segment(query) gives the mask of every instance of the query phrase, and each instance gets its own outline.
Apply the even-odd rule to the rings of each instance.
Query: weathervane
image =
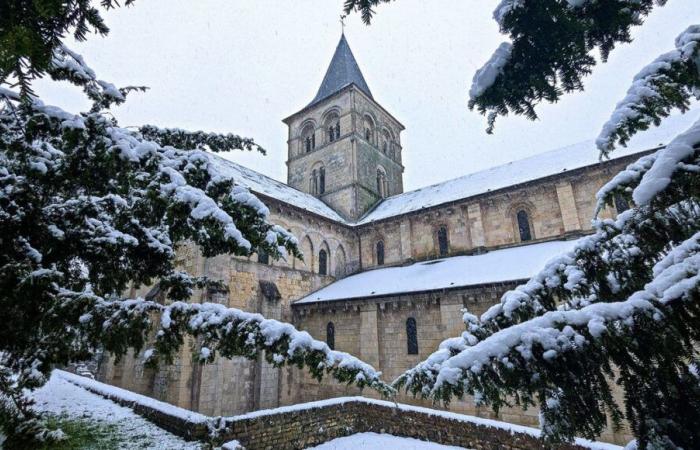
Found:
[[[341,15],[340,17],[341,29],[341,33],[345,34],[344,33],[345,23],[345,18],[346,20],[347,15]]]

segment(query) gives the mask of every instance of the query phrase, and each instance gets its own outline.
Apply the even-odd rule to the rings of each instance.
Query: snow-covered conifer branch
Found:
[[[625,145],[632,135],[653,125],[658,125],[663,117],[667,117],[673,108],[678,108],[682,111],[688,110],[691,97],[700,98],[700,25],[692,25],[676,38],[675,49],[660,56],[636,75],[624,99],[618,103],[609,120],[604,126],[596,142],[602,153],[607,154],[612,151],[617,143]]]
[[[672,354],[693,361],[696,351],[693,346],[700,336],[700,305],[697,300],[700,292],[700,233],[696,233],[667,253],[653,268],[653,281],[622,301],[591,304],[577,309],[549,311],[540,316],[498,331],[472,346],[466,346],[454,356],[445,348],[435,354],[423,365],[434,364],[431,371],[408,371],[395,383],[415,393],[445,401],[468,393],[498,408],[513,401],[526,406],[537,400],[541,405],[544,430],[555,438],[569,437],[574,430],[584,430],[585,434],[596,435],[605,425],[605,411],[619,414],[617,405],[611,397],[610,379],[617,379],[631,392],[637,389],[635,376],[656,367]],[[682,385],[688,383],[692,367],[687,363],[679,367]],[[648,367],[621,363],[628,358],[649,358]],[[603,403],[589,402],[591,388],[603,396]],[[627,404],[627,418],[636,417],[638,404]],[[611,369],[611,363],[621,366],[621,375],[616,375]],[[659,348],[650,349],[645,346],[654,341]],[[683,337],[674,342],[672,336]]]
[[[637,205],[645,205],[655,202],[667,202],[667,197],[677,198],[680,191],[692,197],[695,186],[692,181],[700,171],[700,119],[693,126],[675,138],[663,148],[650,155],[644,156],[629,165],[601,188],[596,196],[598,201],[597,212],[601,211],[606,205],[611,203],[614,193],[618,192],[628,195],[631,191],[631,197]]]
[[[49,75],[56,81],[67,81],[82,88],[85,93],[93,102],[93,110],[97,111],[108,108],[113,105],[118,105],[124,102],[129,92],[136,91],[144,92],[148,88],[141,86],[130,86],[118,89],[114,84],[98,79],[94,70],[89,67],[82,56],[62,44],[55,48],[48,71]]]
[[[99,335],[118,336],[133,331],[134,323],[142,323],[141,336],[150,329],[152,313],[157,313],[160,319],[156,324],[156,339],[152,349],[146,351],[150,364],[160,360],[171,363],[174,354],[182,345],[186,336],[198,337],[201,343],[196,360],[202,363],[213,362],[217,355],[227,358],[240,356],[255,360],[262,352],[267,361],[275,366],[292,365],[309,370],[313,377],[319,380],[328,375],[340,382],[373,389],[386,396],[393,395],[394,390],[379,379],[381,374],[365,363],[347,353],[331,350],[326,343],[313,339],[306,331],[299,331],[290,324],[268,319],[259,314],[251,313],[213,303],[187,303],[179,301],[166,305],[141,299],[106,301],[92,295],[77,294],[73,298],[87,300],[84,304],[85,313],[81,315],[81,326],[92,340],[100,341]],[[107,348],[107,350],[123,353],[126,347]],[[71,296],[64,292],[64,299],[68,300]]]
[[[565,93],[583,89],[583,78],[591,72],[596,63],[592,52],[597,49],[605,62],[611,50],[618,44],[631,41],[631,27],[640,25],[656,4],[663,4],[666,0],[623,0],[606,2],[582,0],[501,0],[494,11],[493,16],[501,31],[509,36],[511,43],[499,47],[486,65],[476,73],[471,87],[469,107],[477,110],[488,117],[488,132],[492,132],[496,117],[510,112],[523,115],[530,119],[537,119],[535,108],[542,101],[555,102]]]
[[[245,138],[231,133],[223,134],[213,133],[201,131],[190,131],[179,129],[162,128],[151,125],[145,125],[138,128],[142,135],[147,139],[158,143],[162,146],[171,146],[183,149],[200,149],[215,152],[224,152],[236,150],[256,150],[265,155],[265,150],[249,138]]]

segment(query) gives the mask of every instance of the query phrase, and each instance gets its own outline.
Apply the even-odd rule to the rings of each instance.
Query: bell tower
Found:
[[[319,198],[348,220],[355,221],[384,198],[403,192],[403,181],[402,148],[400,142],[400,134],[404,126],[375,100],[360,70],[346,39],[343,33],[317,94],[309,104],[296,113],[283,120],[288,127],[288,185]]]

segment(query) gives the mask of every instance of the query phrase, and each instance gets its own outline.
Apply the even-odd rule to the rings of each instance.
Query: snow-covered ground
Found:
[[[360,433],[345,437],[335,439],[322,444],[318,446],[309,448],[309,450],[354,450],[358,449],[367,450],[387,450],[391,449],[414,450],[464,450],[464,447],[447,446],[431,442],[423,441],[411,438],[399,437],[387,434],[381,434],[368,432],[366,433]]]
[[[203,448],[200,444],[186,441],[158,427],[135,413],[131,409],[120,406],[111,401],[87,391],[66,381],[54,373],[47,384],[32,394],[36,402],[36,409],[71,419],[84,420],[92,424],[108,427],[120,441],[119,448],[126,449],[183,449],[194,450]]]

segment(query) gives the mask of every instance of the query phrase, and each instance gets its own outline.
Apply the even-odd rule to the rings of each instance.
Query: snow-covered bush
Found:
[[[89,27],[106,34],[97,9],[89,2],[28,2],[13,0],[8,15],[0,14],[0,23],[11,22],[0,29],[1,56],[0,67],[0,312],[0,433],[7,435],[6,445],[23,448],[27,440],[60,438],[60,432],[48,430],[33,411],[24,391],[41,387],[52,367],[89,359],[98,348],[119,356],[131,349],[142,349],[154,327],[157,340],[148,352],[150,364],[170,360],[189,334],[205,345],[196,357],[202,363],[212,361],[216,355],[256,358],[262,352],[273,365],[292,364],[308,368],[317,379],[328,373],[340,381],[391,392],[371,367],[345,353],[335,351],[292,326],[221,305],[186,303],[194,290],[218,281],[192,277],[174,266],[178,245],[197,245],[205,257],[221,254],[248,255],[262,250],[274,258],[301,257],[295,237],[269,221],[269,209],[248,190],[218,171],[205,151],[260,150],[253,140],[236,136],[143,126],[140,130],[122,129],[107,108],[125,101],[128,94],[143,87],[118,88],[98,78],[82,57],[61,44],[62,35],[73,29],[79,39]],[[76,114],[45,104],[31,93],[30,78],[43,74],[81,87],[94,106],[87,112]],[[163,303],[121,296],[128,288],[158,283],[167,301]],[[20,38],[18,29],[42,31],[24,37],[26,45],[6,49],[4,44]]]

